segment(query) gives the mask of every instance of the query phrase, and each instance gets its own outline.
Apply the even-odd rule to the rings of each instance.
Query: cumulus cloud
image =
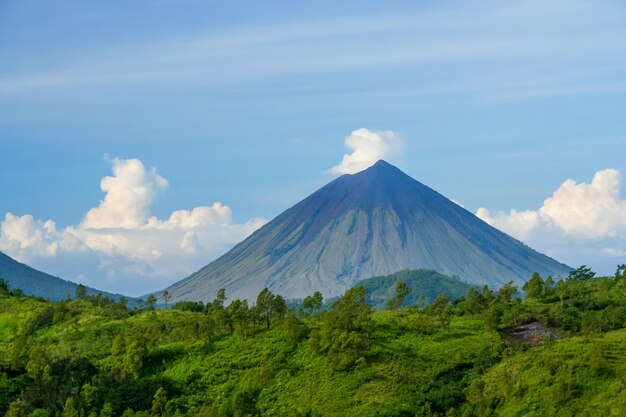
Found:
[[[570,237],[580,239],[626,238],[626,200],[622,200],[620,196],[621,179],[619,171],[614,168],[596,172],[590,183],[578,183],[574,180],[568,179],[536,210],[517,211],[513,209],[508,212],[499,212],[492,214],[487,208],[479,208],[476,215],[488,223],[508,233],[521,239],[526,239],[537,233],[544,233],[551,230],[556,230]]]
[[[141,226],[145,221],[148,215],[150,205],[157,193],[167,188],[169,182],[156,173],[156,169],[147,170],[139,159],[122,159],[116,158],[111,161],[112,165],[113,176],[107,176],[102,179],[100,186],[106,197],[101,201],[99,206],[88,211],[82,224],[83,228],[126,228],[131,229]]]
[[[378,131],[374,132],[364,128],[353,131],[345,140],[345,144],[346,148],[351,149],[350,153],[346,153],[339,164],[330,168],[327,172],[335,174],[352,174],[367,168],[381,159],[390,159],[400,154],[403,149],[403,141],[397,134],[392,131]]]
[[[544,200],[542,206],[534,210],[519,211],[514,209],[507,212],[499,211],[493,213],[485,208],[478,208],[476,215],[489,224],[562,261],[575,266],[584,263],[593,265],[608,274],[614,266],[617,258],[626,258],[626,200],[620,197],[621,181],[620,172],[615,169],[606,169],[595,173],[590,183],[583,182],[579,183],[572,179],[565,180],[552,195]]]
[[[54,220],[41,221],[28,214],[19,216],[8,212],[0,223],[0,250],[23,262],[45,265],[47,260],[71,259],[69,263],[77,265],[79,269],[63,277],[76,280],[107,290],[116,290],[120,281],[137,294],[154,290],[192,272],[247,236],[265,223],[265,219],[253,219],[241,224],[233,221],[231,208],[218,202],[211,205],[175,211],[165,220],[150,215],[150,207],[155,196],[167,188],[168,182],[156,172],[155,168],[147,169],[139,159],[111,159],[113,175],[102,179],[101,188],[105,195],[99,205],[89,210],[80,224],[57,230]],[[89,258],[92,262],[91,267],[85,262],[77,262],[77,258]]]

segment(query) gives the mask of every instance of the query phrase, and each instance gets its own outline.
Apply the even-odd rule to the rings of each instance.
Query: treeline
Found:
[[[496,414],[505,399],[480,394],[480,383],[501,361],[523,355],[530,346],[506,345],[498,333],[535,320],[558,333],[562,339],[578,335],[597,335],[626,327],[626,266],[619,266],[614,276],[598,278],[585,266],[573,271],[567,279],[555,280],[534,274],[521,289],[509,283],[496,290],[471,287],[465,296],[452,300],[442,293],[429,305],[419,296],[415,305],[403,307],[410,290],[402,280],[397,282],[386,312],[373,312],[363,286],[351,289],[325,309],[321,292],[305,298],[296,310],[281,297],[264,288],[251,306],[246,300],[230,300],[222,289],[210,303],[178,302],[170,306],[168,294],[160,295],[167,308],[157,308],[155,296],[136,308],[130,308],[123,299],[115,302],[104,297],[87,295],[79,285],[74,300],[51,302],[24,296],[0,280],[0,382],[0,416],[68,416],[75,417],[213,415],[217,416],[292,415],[366,415],[373,410],[383,415],[463,416]],[[594,374],[598,381],[611,381],[618,377],[608,361],[602,374]],[[561,401],[572,401],[594,387],[564,395]],[[363,395],[371,386],[381,386],[375,395]]]

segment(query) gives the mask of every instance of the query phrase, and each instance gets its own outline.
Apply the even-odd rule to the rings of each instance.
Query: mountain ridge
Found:
[[[0,277],[4,279],[12,288],[21,289],[27,295],[49,298],[54,301],[65,299],[68,295],[73,298],[74,297],[76,288],[79,284],[49,274],[38,270],[30,266],[20,262],[0,251]],[[86,287],[88,295],[96,295],[100,293],[114,300],[117,300],[124,295],[118,294],[114,294],[98,290],[90,287]]]

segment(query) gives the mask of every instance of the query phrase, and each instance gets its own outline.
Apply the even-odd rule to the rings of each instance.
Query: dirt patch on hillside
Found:
[[[554,340],[559,339],[555,329],[545,327],[543,324],[537,321],[533,321],[524,325],[513,328],[502,332],[502,337],[507,341],[511,343],[522,343],[532,345],[537,345],[542,343],[548,339]]]

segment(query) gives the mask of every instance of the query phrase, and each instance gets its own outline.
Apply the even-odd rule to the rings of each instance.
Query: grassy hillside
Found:
[[[377,309],[383,309],[387,301],[395,296],[395,286],[398,281],[402,281],[410,288],[410,292],[404,297],[403,305],[408,306],[417,304],[420,297],[423,297],[423,301],[428,304],[432,303],[440,293],[446,293],[451,299],[455,299],[465,294],[471,286],[471,285],[454,278],[439,273],[431,270],[404,270],[393,274],[384,276],[374,277],[360,281],[357,285],[365,287],[367,294],[367,300],[370,305]]]
[[[616,415],[624,409],[626,334],[626,277],[560,281],[555,284],[534,278],[527,287],[524,301],[515,296],[515,288],[509,285],[497,291],[471,289],[451,304],[446,296],[438,296],[432,304],[422,308],[412,306],[374,313],[367,304],[363,288],[351,289],[328,310],[320,313],[286,310],[283,298],[264,291],[252,308],[244,301],[216,298],[212,303],[180,303],[165,309],[128,309],[124,304],[94,297],[53,303],[0,291],[0,415],[17,416],[187,416],[419,416]],[[535,322],[556,335],[541,343],[534,339],[524,343],[508,343],[503,336],[520,324]]]

